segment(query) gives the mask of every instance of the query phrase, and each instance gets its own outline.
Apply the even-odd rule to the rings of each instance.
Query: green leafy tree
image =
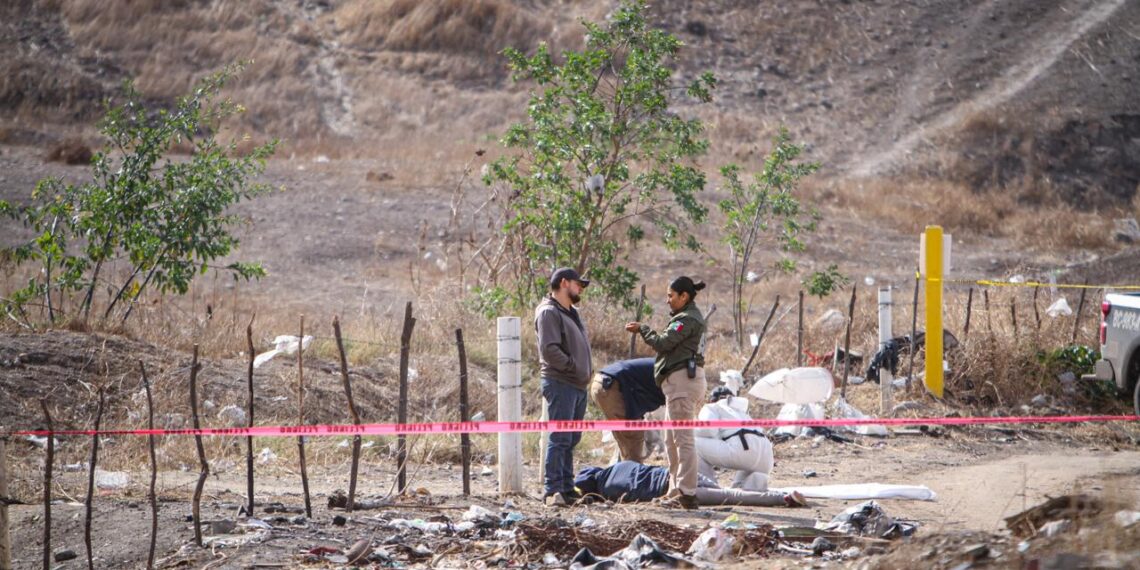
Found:
[[[30,205],[20,208],[0,203],[0,211],[24,222],[37,236],[30,241],[6,251],[15,262],[39,262],[44,269],[4,302],[7,313],[28,322],[25,305],[42,297],[51,321],[55,321],[57,309],[52,296],[81,295],[76,311],[86,320],[92,307],[96,290],[103,284],[111,292],[103,318],[120,313],[125,322],[139,296],[148,289],[184,294],[195,276],[211,269],[211,261],[228,255],[239,242],[229,231],[240,220],[225,212],[230,206],[268,190],[266,185],[250,181],[264,170],[265,160],[276,150],[276,140],[239,153],[237,140],[222,144],[215,137],[222,120],[245,110],[220,94],[222,89],[243,67],[237,63],[200,81],[191,93],[178,99],[170,109],[148,107],[130,83],[124,85],[121,104],[108,103],[105,116],[98,125],[110,143],[92,158],[92,181],[76,186],[51,177],[37,183]],[[265,274],[259,264],[236,262],[220,268],[238,278],[251,279]],[[108,275],[106,268],[111,261],[125,262],[130,268],[125,275]],[[188,157],[172,157],[174,146],[193,148]]]
[[[802,235],[815,230],[820,215],[814,208],[806,207],[795,194],[799,181],[819,169],[819,163],[797,161],[804,148],[793,143],[786,129],[782,127],[774,140],[774,146],[766,158],[762,172],[754,174],[752,182],[742,181],[740,168],[733,164],[722,167],[721,172],[729,196],[718,204],[725,217],[722,241],[728,246],[731,263],[734,331],[739,349],[743,347],[745,303],[743,296],[745,282],[763,279],[773,271],[789,273],[796,270],[796,262],[791,255],[803,251]],[[759,272],[754,271],[756,254],[762,248],[774,248],[784,253],[775,263]]]
[[[629,304],[638,276],[625,265],[629,251],[647,236],[646,226],[656,227],[666,246],[699,249],[699,243],[686,229],[690,224],[704,221],[708,212],[696,199],[705,184],[705,174],[692,162],[708,150],[701,121],[682,118],[669,109],[681,92],[707,103],[716,82],[709,72],[682,86],[675,83],[670,65],[683,45],[676,37],[647,25],[645,3],[627,0],[602,24],[583,21],[587,36],[584,50],[563,52],[557,59],[543,43],[532,56],[511,48],[504,50],[515,80],[535,84],[527,108],[527,120],[510,127],[500,142],[516,152],[489,164],[483,181],[507,186],[504,242],[515,252],[512,291],[515,303],[526,305],[546,291],[545,278],[552,267],[566,265],[588,273],[609,300]]]

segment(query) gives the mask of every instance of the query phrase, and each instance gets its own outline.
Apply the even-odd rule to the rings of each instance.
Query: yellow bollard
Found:
[[[943,229],[939,226],[927,226],[925,233],[925,271],[927,283],[926,289],[925,384],[929,392],[938,398],[943,398],[943,335],[942,312],[943,246]]]

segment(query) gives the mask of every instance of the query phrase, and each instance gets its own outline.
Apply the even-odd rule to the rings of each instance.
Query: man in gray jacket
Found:
[[[545,401],[547,415],[550,420],[583,420],[586,411],[587,389],[593,373],[588,335],[578,312],[574,306],[589,283],[573,268],[560,268],[553,272],[550,282],[551,294],[535,308],[535,327],[537,335],[542,393]],[[580,432],[552,432],[549,436],[544,467],[544,502],[555,505],[571,504],[578,498],[574,487],[573,450],[581,438]]]

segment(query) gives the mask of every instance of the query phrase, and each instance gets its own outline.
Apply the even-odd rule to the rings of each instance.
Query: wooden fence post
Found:
[[[470,422],[470,413],[468,387],[468,379],[467,360],[463,338],[462,329],[457,327],[456,336],[460,372],[459,381],[460,390],[459,395],[459,413],[461,422]],[[461,445],[461,455],[463,486],[463,496],[470,496],[470,474],[471,452],[470,434],[465,432],[460,435]]]
[[[971,287],[968,292],[968,296],[963,334],[963,342],[968,338],[972,310],[973,288]]]
[[[1075,314],[1073,331],[1071,337],[1070,344],[1075,344],[1078,336],[1079,328],[1084,305],[1088,288],[1082,288],[1077,310]],[[1084,284],[1088,285],[1088,279],[1086,278]]]
[[[85,502],[84,540],[89,570],[94,570],[92,545],[91,540],[91,528],[95,487],[95,473],[97,466],[99,443],[99,433],[105,402],[105,391],[101,385],[98,390],[98,396],[99,400],[96,417],[94,423],[94,430],[96,434],[92,436],[89,471],[88,476],[88,487]]]
[[[347,358],[343,343],[339,322],[339,318],[334,316],[333,324],[334,334],[338,349],[340,361],[342,378],[351,417],[354,424],[358,426],[362,423],[354,401],[350,379],[347,366]],[[358,433],[353,435],[352,457],[348,498],[346,510],[351,513],[354,509],[360,453],[362,442],[360,433]]]
[[[155,436],[151,433],[148,437],[148,442],[151,471],[147,498],[148,497],[151,507],[151,531],[148,551],[147,570],[153,570],[158,524],[158,507],[156,491],[157,467],[157,461],[155,447]],[[153,402],[151,389],[143,361],[139,360],[140,368],[147,400],[148,412],[148,429],[154,430]]]
[[[199,547],[203,546],[201,526],[200,505],[204,486],[209,474],[209,465],[205,455],[202,437],[201,435],[195,435],[195,445],[200,464],[200,471],[193,498],[192,511],[195,541]],[[190,394],[193,429],[201,429],[198,412],[197,393],[198,352],[199,347],[196,343],[193,348],[190,376]]]
[[[398,423],[403,424],[407,423],[409,361],[410,357],[410,342],[416,320],[412,315],[412,305],[410,301],[406,303],[404,320],[401,338],[399,389]],[[406,434],[402,434],[398,436],[397,459],[397,485],[399,494],[405,493],[407,485],[406,474],[407,455]]]
[[[9,500],[8,493],[6,459],[6,444],[8,439],[4,436],[0,436],[0,570],[12,570],[11,561],[11,549],[9,535],[8,504]],[[0,431],[4,431],[1,426]]]
[[[254,372],[255,350],[252,335],[252,324],[256,315],[249,320],[246,333],[248,357],[247,372],[247,428],[254,428],[255,401],[253,380]],[[247,516],[254,517],[254,471],[253,436],[247,436],[246,459],[247,507],[246,505]]]
[[[797,340],[796,367],[801,367],[803,363],[803,346],[804,324],[804,294],[803,290],[800,290],[798,295],[799,299],[798,307]]]
[[[758,353],[761,344],[773,317],[780,303],[780,297],[777,295],[774,303],[765,321],[761,331],[758,337],[756,346],[753,349],[749,358],[741,372],[741,376],[744,377],[747,373],[754,360]]]
[[[1019,335],[1019,328],[1018,323],[1017,316],[1016,293],[1011,298],[1010,310],[1011,314],[1011,318],[1015,340]]]
[[[300,315],[300,330],[297,355],[299,407],[298,411],[299,417],[297,426],[304,426],[304,399],[305,391],[303,379],[304,323],[304,315]],[[305,449],[305,438],[303,434],[297,437],[299,456],[299,463],[306,517],[312,519],[310,491],[308,482]]]
[[[916,340],[917,332],[917,310],[920,286],[921,282],[920,277],[920,272],[917,267],[912,302],[912,326],[910,340],[910,354],[907,378],[905,384],[908,392],[914,379],[914,364],[917,351],[917,344]],[[967,320],[967,329],[968,327],[968,318]]]
[[[43,541],[43,570],[50,570],[52,561],[51,534],[51,493],[54,456],[54,428],[52,418],[45,399],[41,399],[40,404],[45,417],[48,433],[47,438],[43,493],[44,522]]]
[[[856,299],[857,286],[853,285],[849,306],[848,322],[847,323],[844,347],[844,362],[843,375],[841,389],[841,397],[846,399],[846,391],[851,360],[850,351],[850,337],[853,320],[853,315]]]

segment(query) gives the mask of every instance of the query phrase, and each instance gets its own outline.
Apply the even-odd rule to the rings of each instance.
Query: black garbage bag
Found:
[[[597,557],[587,547],[580,550],[571,561],[570,570],[632,570],[642,568],[697,568],[697,565],[677,555],[672,554],[660,548],[658,544],[645,534],[638,534],[626,548],[609,557],[601,558]]]

